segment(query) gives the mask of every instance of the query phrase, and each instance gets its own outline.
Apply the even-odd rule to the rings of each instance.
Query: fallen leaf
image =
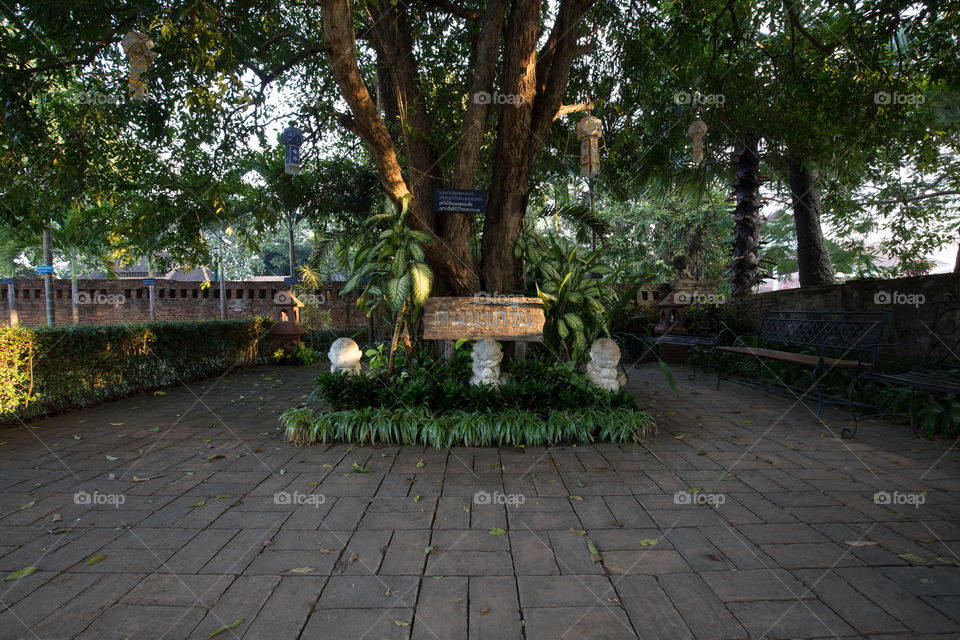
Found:
[[[616,521],[612,521],[608,524],[610,524],[619,528],[623,528],[626,527],[626,524],[622,522],[618,521],[614,520]]]
[[[923,558],[910,553],[906,553],[904,554],[899,554],[899,557],[910,562],[917,563],[925,563],[928,561]]]
[[[110,455],[106,455],[106,460],[111,461],[115,461],[119,459],[118,457]]]
[[[334,465],[333,465],[329,463],[324,463],[323,462],[322,467],[326,469],[333,468]]]
[[[422,468],[426,465],[425,464],[422,459],[419,459],[415,466],[417,467],[415,468]]]
[[[210,462],[220,460],[225,458],[225,456],[221,454],[217,454],[209,456],[206,459]]]
[[[244,619],[238,619],[230,624],[222,626],[215,630],[207,636],[207,640],[225,631],[233,629],[243,623]]]
[[[52,522],[56,523],[62,521],[62,514],[58,513],[55,513],[52,518]]]
[[[155,476],[139,477],[135,475],[134,474],[132,481],[135,482],[143,482],[149,480],[158,478],[163,476],[163,474],[159,474]]]
[[[933,558],[942,563],[960,567],[960,561],[954,558],[949,558],[940,556],[940,557]]]
[[[659,538],[644,538],[637,543],[643,546],[653,546],[658,542]]]
[[[433,545],[432,545],[425,547],[424,552],[425,555],[428,555],[438,550],[437,546]]]
[[[229,495],[225,494],[221,495],[216,496],[216,500],[218,500],[222,499],[229,498]]]
[[[153,432],[158,432],[160,429],[160,427],[152,427],[147,430]]]
[[[158,391],[154,391],[153,394],[155,396],[166,396],[167,394],[167,392],[160,390],[156,390]]]
[[[110,424],[113,426],[121,426],[125,423],[123,422],[111,422]]]
[[[490,609],[488,608],[486,608],[479,611],[479,615],[486,615],[490,613]]]
[[[673,437],[676,439],[681,439],[685,438],[687,434],[683,434],[679,435]]]
[[[318,481],[312,481],[308,483],[308,486],[310,486],[314,487],[320,485],[318,484],[322,484]]]
[[[401,620],[394,620],[394,624],[398,626],[403,627],[409,626],[409,623],[405,621]]]
[[[118,438],[123,438],[127,437],[128,434],[126,433],[116,434],[117,439]]]
[[[367,473],[371,471],[371,469],[369,468],[364,467],[355,462],[353,464],[352,462],[352,467],[356,473]]]
[[[5,581],[18,580],[22,578],[26,577],[32,574],[37,570],[37,566],[29,566],[8,575],[4,580]]]
[[[30,508],[34,506],[36,502],[32,501],[19,507],[20,510],[24,510]]]
[[[83,566],[88,566],[96,564],[104,560],[107,556],[103,554],[99,554],[92,557],[85,562]]]
[[[876,545],[880,544],[878,541],[853,540],[855,541],[844,541],[844,543],[852,547],[863,547]]]
[[[285,469],[281,468],[279,471],[279,475],[281,476],[285,475],[286,472]]]
[[[318,550],[321,554],[328,555],[331,553],[331,550],[326,548],[321,545],[322,546],[319,546]]]
[[[577,486],[581,488],[586,486],[582,481],[578,480],[577,481]]]
[[[418,504],[421,498],[421,495],[417,494],[419,495],[414,496],[413,501]]]
[[[599,550],[589,537],[587,539],[587,546],[590,553],[590,558],[593,563],[597,563],[602,562],[602,557]]]
[[[488,532],[492,535],[497,536],[503,535],[505,534],[505,530],[501,528],[495,527]]]
[[[574,500],[578,501],[582,501],[583,500],[583,496],[569,495],[568,498]]]
[[[73,436],[74,441],[75,440],[81,440],[83,439],[82,436],[75,434]]]
[[[295,568],[288,570],[292,573],[301,574],[301,575],[309,573],[315,571],[315,568],[309,567],[301,567],[299,568]]]
[[[723,562],[723,559],[715,554],[706,554],[706,557],[711,560],[715,562]]]
[[[200,500],[200,501],[190,506],[193,507],[199,507],[205,505],[205,500]]]
[[[570,528],[569,531],[574,534],[582,536],[586,535],[586,530],[582,529],[578,529]]]

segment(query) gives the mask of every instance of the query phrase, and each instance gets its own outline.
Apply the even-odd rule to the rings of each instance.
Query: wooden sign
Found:
[[[456,340],[464,338],[470,340],[488,339],[527,342],[542,342],[545,319],[541,299],[516,297],[506,302],[489,302],[481,297],[431,297],[425,302],[423,314],[424,340]]]

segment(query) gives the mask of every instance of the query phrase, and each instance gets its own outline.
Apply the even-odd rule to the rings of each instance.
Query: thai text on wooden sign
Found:
[[[525,342],[542,342],[545,319],[541,299],[518,297],[504,303],[493,303],[477,297],[431,297],[426,302],[423,310],[424,340],[457,340],[462,338],[470,340],[495,339]]]

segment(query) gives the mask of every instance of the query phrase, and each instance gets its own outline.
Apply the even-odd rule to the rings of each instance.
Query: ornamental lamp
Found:
[[[576,126],[577,138],[581,145],[580,150],[580,177],[593,177],[599,172],[599,138],[601,134],[601,120],[593,115],[587,115],[580,120]]]
[[[687,131],[687,135],[692,139],[692,154],[694,163],[698,164],[702,162],[704,158],[704,138],[708,128],[705,122],[698,118],[690,126]]]
[[[285,165],[284,170],[286,174],[297,175],[300,173],[300,148],[304,141],[302,131],[294,126],[294,122],[291,121],[286,129],[281,134],[281,140],[285,147]]]
[[[128,84],[129,95],[135,100],[147,100],[147,91],[145,83],[141,81],[141,74],[146,71],[148,65],[156,59],[159,54],[151,50],[154,45],[153,40],[146,34],[136,31],[129,31],[120,42],[121,46],[128,57],[130,66]]]

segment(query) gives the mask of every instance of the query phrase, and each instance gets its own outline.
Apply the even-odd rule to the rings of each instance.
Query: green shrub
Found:
[[[45,328],[0,328],[0,359],[3,363],[0,394],[0,422],[34,417],[92,404],[145,390],[158,388],[193,379],[203,378],[236,366],[246,366],[263,362],[260,343],[272,321],[265,318],[250,318],[244,320],[132,324]]]

